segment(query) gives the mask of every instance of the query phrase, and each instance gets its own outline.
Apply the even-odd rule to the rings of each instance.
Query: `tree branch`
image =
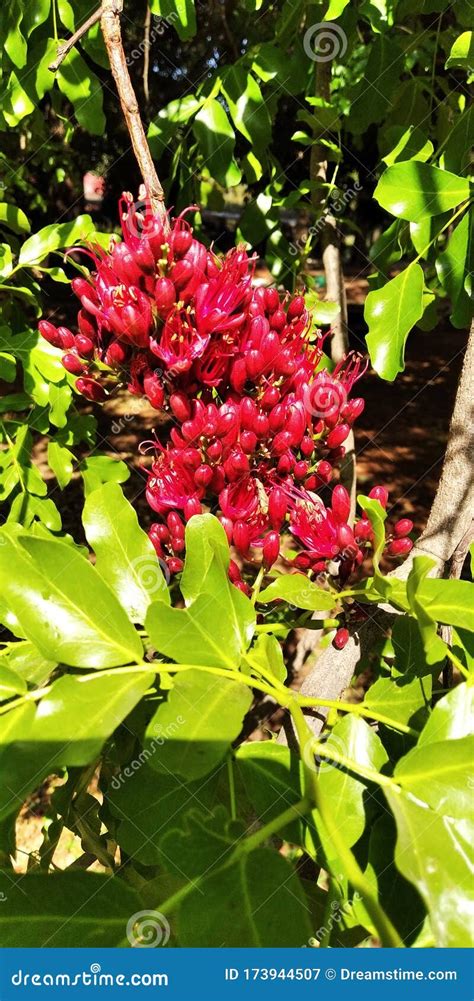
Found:
[[[70,38],[59,46],[57,50],[56,58],[47,68],[52,72],[57,72],[61,64],[69,52],[86,33],[100,20],[102,12],[102,7],[99,7],[96,11],[92,13],[82,26],[79,27]]]
[[[132,145],[143,179],[147,194],[153,212],[160,217],[165,229],[169,226],[164,200],[164,193],[155,168],[140,116],[138,104],[131,81],[124,52],[121,33],[120,17],[123,7],[123,0],[103,0],[101,19],[101,27],[110,62],[111,69],[117,89],[122,109],[131,140]]]

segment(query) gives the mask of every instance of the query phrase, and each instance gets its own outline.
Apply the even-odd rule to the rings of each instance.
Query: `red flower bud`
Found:
[[[207,447],[207,455],[210,460],[214,462],[219,461],[222,455],[223,449],[222,444],[220,440],[216,439]]]
[[[291,320],[300,316],[301,316],[305,309],[305,301],[303,296],[297,294],[289,304],[287,311],[287,319]]]
[[[307,475],[309,467],[309,463],[305,460],[301,460],[296,462],[293,470],[293,474],[297,480],[301,481],[305,479]]]
[[[191,410],[188,398],[185,393],[181,392],[171,393],[169,401],[172,412],[179,422],[183,422],[190,419],[191,414]]]
[[[170,573],[175,574],[180,573],[183,569],[184,564],[182,560],[178,557],[172,557],[167,560],[167,565]]]
[[[323,482],[329,483],[332,477],[333,469],[331,463],[325,460],[321,460],[318,464],[317,471],[318,475]]]
[[[264,301],[266,310],[270,313],[274,313],[279,307],[280,303],[280,297],[278,291],[275,287],[269,287],[265,289],[264,296]]]
[[[280,537],[278,531],[271,531],[266,535],[263,545],[263,565],[265,570],[269,570],[279,557]]]
[[[337,528],[337,541],[341,550],[354,550],[354,554],[357,549],[352,529],[346,524],[340,524]]]
[[[48,321],[43,320],[39,322],[38,327],[39,331],[45,340],[53,346],[57,348],[63,348],[62,338],[58,328]]]
[[[268,418],[263,414],[258,414],[255,419],[253,427],[256,434],[259,438],[264,438],[268,435],[270,427]]]
[[[311,457],[313,455],[315,446],[312,438],[308,436],[304,436],[301,441],[300,445],[300,449],[303,455],[307,458]]]
[[[76,375],[81,375],[85,370],[85,366],[76,355],[69,353],[62,356],[62,363],[67,372]]]
[[[257,415],[257,407],[252,397],[244,396],[240,404],[240,415],[242,427],[249,431],[253,429],[255,419]]]
[[[240,443],[242,448],[245,453],[250,454],[254,452],[257,445],[257,438],[256,434],[252,431],[248,430],[243,430],[240,435]]]
[[[172,511],[168,514],[167,519],[167,524],[170,531],[172,535],[176,537],[180,537],[184,538],[184,526],[180,517],[177,512]]]
[[[111,367],[118,367],[126,361],[128,354],[128,350],[126,346],[117,341],[112,341],[107,350],[105,356],[105,363]]]
[[[186,522],[190,520],[194,515],[200,515],[202,512],[202,506],[197,496],[191,496],[186,502],[184,508],[184,515]]]
[[[339,650],[343,649],[347,643],[349,639],[349,631],[344,627],[340,627],[337,631],[333,639],[332,643],[335,648]]]
[[[243,521],[239,520],[235,522],[233,529],[233,540],[234,544],[242,556],[246,556],[248,552],[250,544],[250,534],[248,526]]]
[[[286,314],[282,308],[278,308],[270,317],[270,324],[272,328],[277,331],[282,331],[286,325],[287,321]]]
[[[171,245],[173,250],[178,256],[182,256],[187,253],[193,241],[192,230],[182,229],[175,231],[170,240]]]
[[[196,484],[200,487],[206,488],[210,484],[213,477],[213,470],[210,466],[206,464],[201,464],[196,470],[194,474],[194,479]]]
[[[398,538],[403,537],[408,535],[413,529],[413,522],[407,518],[403,518],[396,522],[394,526],[394,533]]]
[[[270,386],[264,392],[260,401],[262,408],[266,410],[270,410],[281,400],[281,396],[280,392],[276,386]]]
[[[354,534],[356,539],[360,541],[367,541],[373,539],[373,530],[371,524],[369,520],[364,518],[355,523]]]
[[[276,434],[272,444],[272,450],[275,454],[280,455],[286,451],[291,445],[293,440],[293,436],[289,432],[285,431],[281,431]]]
[[[334,449],[341,445],[347,438],[350,432],[350,427],[347,423],[343,423],[332,430],[327,437],[327,445],[330,449]]]
[[[397,538],[390,543],[387,549],[389,555],[396,557],[404,556],[408,554],[413,547],[413,542],[408,538]]]
[[[287,499],[283,491],[280,488],[276,487],[270,492],[269,499],[268,512],[270,521],[273,528],[279,530],[285,518],[288,508],[288,504]]]
[[[82,334],[77,334],[75,338],[75,345],[78,352],[80,356],[84,358],[89,359],[93,356],[95,348],[93,343],[90,338]]]
[[[338,524],[347,523],[350,515],[351,502],[348,492],[344,486],[339,484],[333,490],[331,505],[333,514]]]
[[[262,353],[258,350],[253,349],[248,352],[246,359],[246,369],[250,379],[257,379],[263,370],[265,363]]]
[[[158,410],[162,408],[164,400],[164,389],[160,378],[153,372],[149,372],[144,377],[144,388],[145,394],[153,407]]]
[[[69,328],[63,326],[59,326],[58,330],[61,337],[62,347],[66,350],[75,346],[75,336]]]
[[[238,393],[242,392],[247,380],[247,370],[245,358],[238,358],[233,364],[231,369],[230,380],[233,389]]]
[[[378,500],[382,507],[385,509],[388,501],[388,491],[384,486],[377,485],[370,490],[369,495],[368,493],[369,498]]]
[[[239,567],[235,561],[231,559],[229,563],[228,571],[228,575],[231,582],[235,584],[241,580],[241,572]]]
[[[282,428],[285,423],[286,411],[285,404],[279,403],[269,412],[269,425],[271,430],[275,432]]]
[[[76,384],[76,388],[81,395],[94,402],[100,402],[107,398],[104,388],[96,380],[89,378],[81,378],[83,377],[77,379]]]
[[[176,301],[176,290],[174,284],[169,278],[161,277],[156,282],[154,293],[155,300],[158,312],[163,319],[164,319]]]

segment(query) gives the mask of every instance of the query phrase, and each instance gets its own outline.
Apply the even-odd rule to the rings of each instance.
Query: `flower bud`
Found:
[[[278,308],[270,317],[270,322],[271,328],[279,332],[283,330],[286,325],[287,321],[285,312],[282,308]]]
[[[164,400],[164,389],[160,378],[153,372],[148,372],[144,377],[144,392],[153,407],[158,410],[162,408]]]
[[[327,446],[331,449],[335,449],[343,443],[347,438],[350,432],[350,427],[347,423],[343,423],[332,430],[327,437]]]
[[[241,580],[241,572],[239,567],[235,561],[232,558],[229,563],[228,571],[228,575],[231,582],[235,584]]]
[[[281,396],[280,392],[278,388],[274,386],[271,386],[266,389],[261,398],[260,403],[263,409],[267,410],[271,410],[280,400]]]
[[[45,340],[53,346],[57,348],[63,348],[62,338],[58,329],[49,321],[43,320],[39,322],[38,327],[39,331]]]
[[[286,414],[287,412],[284,403],[279,403],[270,411],[268,420],[270,428],[273,432],[275,432],[282,428],[285,423]]]
[[[82,374],[85,370],[85,366],[76,355],[69,353],[63,355],[62,359],[62,363],[67,372],[71,374],[78,375]]]
[[[75,346],[75,336],[69,328],[63,326],[59,326],[58,330],[61,337],[62,347],[66,350],[71,348]]]
[[[368,493],[369,498],[378,500],[382,507],[385,509],[388,501],[388,491],[384,486],[377,485],[370,490],[369,495]]]
[[[370,521],[364,518],[355,523],[354,532],[355,538],[359,541],[370,541],[373,537],[373,530]]]
[[[170,573],[175,574],[180,573],[183,569],[184,564],[182,559],[178,557],[172,557],[167,560],[167,565]]]
[[[184,538],[184,527],[181,519],[178,513],[173,511],[168,514],[167,519],[167,524],[170,531],[172,535],[176,537],[180,537]]]
[[[246,359],[246,369],[250,379],[257,379],[263,370],[265,363],[262,353],[259,350],[253,349],[248,352]]]
[[[196,470],[194,474],[194,480],[197,486],[207,488],[211,482],[213,475],[213,469],[207,464],[201,464]]]
[[[223,450],[222,444],[220,440],[216,439],[207,447],[207,455],[209,459],[213,462],[219,461],[221,458]]]
[[[272,450],[276,455],[280,455],[289,449],[291,445],[293,440],[293,436],[289,432],[285,431],[279,431],[275,436],[273,440],[272,446]]]
[[[187,523],[193,515],[200,515],[202,512],[202,506],[197,496],[190,496],[186,502],[184,508],[184,516]]]
[[[396,522],[394,526],[394,533],[398,538],[403,537],[408,535],[413,529],[413,522],[407,518],[403,518]]]
[[[234,361],[231,370],[230,379],[231,385],[235,392],[240,393],[242,392],[247,380],[247,368],[245,358],[239,358]]]
[[[114,368],[124,364],[128,355],[127,347],[122,344],[118,341],[112,341],[107,349],[104,360],[107,365]]]
[[[242,556],[246,556],[248,552],[250,544],[250,534],[248,526],[241,519],[235,522],[233,529],[233,541],[235,546],[241,554]]]
[[[257,413],[257,408],[253,399],[248,396],[244,396],[240,404],[240,418],[242,427],[247,430],[252,430]]]
[[[296,462],[293,470],[293,474],[297,480],[301,481],[305,479],[308,473],[309,467],[309,463],[305,460],[301,460]]]
[[[287,311],[287,319],[291,320],[300,316],[301,316],[305,309],[305,302],[304,297],[300,295],[296,295],[289,304]]]
[[[288,502],[284,492],[278,487],[274,487],[269,496],[268,511],[270,521],[273,528],[279,530],[285,518],[288,508]]]
[[[240,435],[240,444],[242,448],[245,453],[250,455],[255,451],[257,444],[257,438],[256,434],[252,431],[248,430],[243,430]]]
[[[259,438],[264,438],[268,435],[270,428],[269,420],[266,415],[262,414],[258,414],[255,419],[253,427],[256,434]]]
[[[90,338],[85,335],[81,334],[77,334],[75,338],[75,345],[78,352],[80,356],[84,358],[89,359],[93,356],[95,348],[93,343]]]
[[[300,449],[303,455],[307,458],[311,457],[313,455],[315,446],[313,439],[307,435],[302,438],[300,445]]]
[[[398,557],[407,555],[413,547],[413,542],[408,538],[396,538],[387,546],[387,551],[390,556]]]
[[[171,410],[176,419],[182,423],[190,419],[191,414],[191,410],[188,398],[183,392],[177,392],[171,394],[169,401]]]
[[[341,650],[345,647],[349,639],[349,632],[347,628],[341,626],[337,631],[333,639],[332,644],[336,649]]]
[[[81,395],[94,402],[101,402],[106,399],[106,394],[104,388],[96,380],[89,378],[81,378],[83,377],[77,379],[76,384],[76,388]]]
[[[162,277],[157,280],[155,285],[154,296],[159,315],[164,319],[176,301],[176,290],[174,285],[170,278]]]
[[[340,550],[344,551],[348,549],[356,551],[357,547],[355,543],[354,535],[352,529],[346,524],[339,524],[337,528],[337,540]]]
[[[266,287],[264,293],[264,302],[266,310],[271,314],[275,312],[279,308],[280,304],[280,296],[277,289],[274,287]]]
[[[170,240],[171,245],[175,255],[182,256],[187,253],[193,241],[193,238],[191,230],[185,229],[179,229],[174,232]]]
[[[325,460],[321,460],[318,464],[317,471],[319,478],[325,483],[329,483],[332,477],[333,469],[331,463]]]
[[[337,523],[343,524],[348,522],[350,514],[351,503],[349,493],[343,485],[339,484],[333,489],[331,505],[334,517]]]
[[[279,557],[280,537],[278,531],[271,531],[266,535],[263,545],[263,565],[267,572]]]

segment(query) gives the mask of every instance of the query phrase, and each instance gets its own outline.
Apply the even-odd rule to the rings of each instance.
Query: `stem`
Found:
[[[354,888],[359,891],[364,899],[364,905],[371,918],[380,938],[382,945],[393,947],[404,947],[403,941],[373,893],[371,885],[360,868],[351,850],[347,845],[320,791],[317,773],[305,759],[308,742],[312,741],[313,737],[300,707],[295,702],[290,708],[300,747],[300,752],[304,770],[306,796],[310,797],[345,870],[348,879]]]
[[[47,68],[52,72],[56,73],[61,64],[69,52],[86,33],[99,21],[102,13],[102,8],[100,7],[95,11],[89,17],[73,34],[70,38],[59,46],[57,52],[55,60]],[[54,34],[56,42],[58,37],[56,23],[56,5],[55,0],[53,0]]]
[[[233,759],[232,752],[230,752],[227,758],[227,768],[229,784],[229,794],[231,818],[233,820],[237,819],[236,799],[235,786],[235,781],[233,767]]]
[[[259,570],[252,589],[252,604],[256,605],[255,604],[258,598],[261,586],[265,573],[265,569],[262,565]]]
[[[101,19],[101,26],[112,72],[134,152],[141,172],[152,211],[159,216],[165,230],[169,229],[168,217],[164,203],[164,193],[155,168],[144,130],[135,93],[133,89],[123,47],[120,22],[120,17],[123,7],[123,0],[103,0]]]

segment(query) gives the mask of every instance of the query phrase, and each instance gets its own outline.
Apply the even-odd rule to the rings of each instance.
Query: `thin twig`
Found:
[[[89,17],[74,33],[70,38],[59,46],[56,55],[55,60],[47,68],[52,72],[57,72],[61,64],[69,52],[84,35],[100,20],[102,12],[102,6],[95,11]]]
[[[146,15],[144,25],[144,36],[143,43],[144,47],[143,60],[143,91],[146,104],[148,105],[150,100],[149,81],[150,48],[151,20],[151,9],[147,2]]]
[[[123,0],[103,0],[101,20],[101,26],[112,73],[117,89],[126,124],[129,132],[133,148],[143,179],[152,210],[160,218],[166,230],[169,226],[164,200],[164,193],[155,168],[144,130],[135,93],[132,85],[124,51],[121,34],[120,17],[123,7]]]

